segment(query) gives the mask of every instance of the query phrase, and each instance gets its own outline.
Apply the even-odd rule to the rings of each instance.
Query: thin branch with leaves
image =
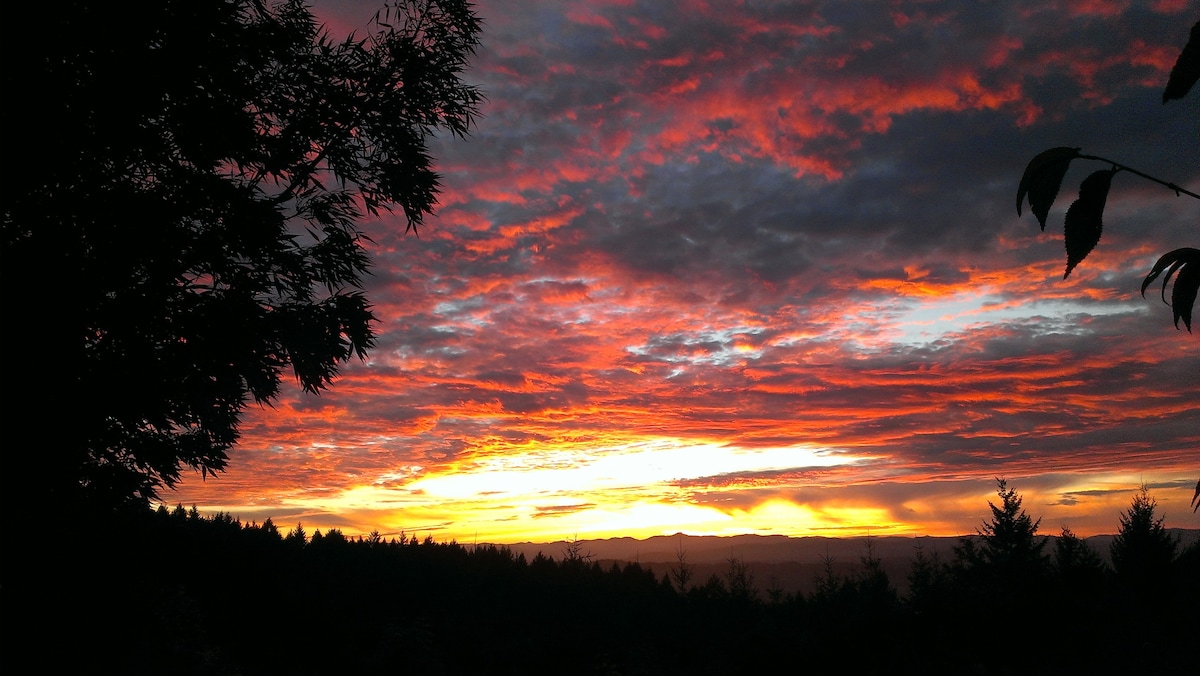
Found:
[[[1064,280],[1091,253],[1101,238],[1103,212],[1114,177],[1123,171],[1160,184],[1178,195],[1200,199],[1200,194],[1142,171],[1100,156],[1081,153],[1080,147],[1059,146],[1040,152],[1028,163],[1018,186],[1016,205],[1018,216],[1022,216],[1022,205],[1027,202],[1044,232],[1048,214],[1058,194],[1064,177],[1074,160],[1097,161],[1110,166],[1087,175],[1081,183],[1078,197],[1069,207],[1064,218],[1064,238],[1067,256]],[[1172,308],[1177,329],[1181,320],[1190,334],[1192,327],[1193,308],[1200,286],[1200,248],[1181,247],[1162,255],[1144,279],[1141,289],[1143,297],[1149,285],[1162,276],[1162,299]],[[1170,74],[1162,96],[1164,103],[1185,97],[1200,77],[1200,21],[1191,30],[1189,40],[1181,52]],[[1174,283],[1169,301],[1166,293],[1173,277]]]

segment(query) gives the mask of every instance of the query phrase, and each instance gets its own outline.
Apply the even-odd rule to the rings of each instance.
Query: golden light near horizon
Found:
[[[456,467],[455,473],[424,476],[404,485],[407,490],[447,499],[466,499],[486,496],[495,500],[516,496],[564,494],[667,485],[674,482],[757,472],[831,467],[856,463],[862,460],[819,447],[799,446],[779,448],[741,448],[713,443],[697,445],[669,440],[655,440],[615,448],[584,452],[550,452],[487,457]]]
[[[996,502],[994,477],[914,477],[914,483],[890,483],[891,487],[913,490],[919,495],[887,504],[874,497],[843,496],[847,487],[876,481],[843,464],[849,474],[825,477],[817,490],[797,482],[752,486],[744,482],[727,485],[683,486],[668,482],[639,485],[597,485],[587,489],[523,493],[518,491],[462,491],[470,482],[444,484],[457,487],[457,497],[433,494],[404,486],[362,485],[341,489],[334,496],[322,491],[271,497],[272,509],[248,505],[203,505],[202,513],[226,512],[247,522],[271,516],[282,529],[301,523],[309,530],[337,527],[351,537],[377,530],[387,535],[430,535],[439,541],[510,543],[622,537],[644,538],[681,532],[690,535],[725,536],[755,533],[776,535],[841,537],[903,535],[959,536],[972,534],[989,515],[987,501]],[[1082,536],[1116,532],[1119,517],[1142,482],[1157,486],[1151,491],[1172,526],[1187,526],[1191,488],[1173,472],[1134,475],[1122,472],[1061,476],[1048,482],[1035,477],[1013,477],[1009,483],[1023,496],[1026,511],[1041,522],[1041,534],[1056,535],[1063,526]],[[546,477],[522,479],[516,486],[545,486]]]
[[[758,487],[753,475],[816,471],[854,466],[872,459],[813,445],[765,448],[751,448],[659,438],[639,441],[589,452],[551,450],[486,456],[457,463],[440,472],[424,471],[420,466],[409,466],[381,474],[375,482],[343,488],[332,495],[324,491],[294,493],[279,502],[289,510],[319,525],[321,513],[336,513],[346,518],[345,531],[428,532],[445,539],[485,539],[496,542],[512,542],[524,539],[560,539],[575,534],[591,537],[644,537],[683,531],[694,534],[728,535],[762,531],[793,533],[845,528],[852,509],[815,510],[779,499],[743,509],[723,504],[719,496],[726,491]],[[714,496],[711,502],[697,502],[695,494]],[[874,513],[868,519],[873,526],[882,522]]]
[[[835,504],[819,505],[798,504],[789,500],[777,498],[756,505],[750,509],[737,512],[735,522],[752,526],[741,532],[781,534],[792,536],[814,536],[847,537],[874,534],[905,534],[912,531],[911,526],[895,522],[893,518],[885,508],[866,505]],[[736,531],[715,534],[742,534]]]
[[[679,483],[736,474],[833,467],[854,464],[862,459],[814,446],[755,449],[713,443],[697,444],[659,438],[586,453],[553,451],[491,456],[456,465],[452,473],[428,474],[378,496],[386,502],[389,493],[403,505],[403,512],[419,521],[436,524],[441,516],[453,516],[454,524],[444,530],[474,537],[482,528],[493,539],[564,537],[568,534],[646,536],[681,531],[714,534],[752,532],[755,513],[737,515],[716,505],[692,504],[689,491]]]

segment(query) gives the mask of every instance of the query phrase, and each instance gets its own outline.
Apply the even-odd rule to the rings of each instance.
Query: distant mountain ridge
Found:
[[[770,563],[819,561],[827,555],[839,560],[857,561],[865,553],[868,541],[879,558],[912,557],[918,544],[929,554],[937,551],[949,556],[959,537],[933,537],[867,536],[847,538],[836,538],[816,536],[796,537],[777,535],[699,536],[676,534],[639,539],[624,537],[578,541],[580,551],[596,560],[635,561],[641,563],[676,562],[679,550],[684,552],[689,563],[723,563],[734,557],[747,562]],[[547,543],[523,543],[500,545],[531,558],[538,553],[557,559],[562,557],[569,543],[564,540]]]
[[[711,563],[724,562],[733,557],[749,562],[774,563],[791,561],[812,562],[829,555],[839,560],[858,561],[866,552],[868,541],[878,558],[911,558],[919,545],[927,555],[951,556],[955,545],[963,538],[979,538],[977,535],[953,536],[863,536],[844,538],[813,536],[794,537],[779,535],[693,536],[680,533],[640,539],[624,537],[578,541],[581,552],[597,560],[651,562],[675,562],[680,548],[684,551],[690,563]],[[557,559],[561,558],[568,544],[565,540],[546,543],[522,543],[499,545],[532,558],[538,553]],[[1084,539],[1098,554],[1107,560],[1109,546],[1115,535],[1096,535]],[[1200,538],[1200,529],[1169,528],[1183,548]]]
[[[816,536],[794,537],[777,535],[696,536],[677,534],[640,539],[625,537],[577,541],[579,553],[606,567],[613,562],[636,562],[652,570],[660,578],[678,563],[678,552],[683,551],[687,565],[693,566],[693,580],[701,585],[712,575],[722,576],[728,569],[730,559],[737,559],[749,565],[760,591],[774,587],[790,592],[811,592],[816,577],[824,572],[827,558],[837,574],[851,574],[860,567],[869,545],[874,556],[879,559],[892,584],[903,594],[907,589],[907,576],[918,547],[926,555],[947,562],[953,560],[955,546],[964,538],[979,539],[979,535],[957,536],[866,536],[838,538]],[[563,559],[569,541],[561,540],[556,542],[497,545],[532,558],[539,553],[555,559]],[[1088,545],[1106,562],[1109,558],[1109,547],[1115,535],[1098,535],[1084,538]],[[1200,539],[1200,529],[1169,528],[1179,540],[1181,549]],[[1048,541],[1045,552],[1052,557],[1054,544]],[[1043,535],[1043,539],[1055,539],[1055,535]]]

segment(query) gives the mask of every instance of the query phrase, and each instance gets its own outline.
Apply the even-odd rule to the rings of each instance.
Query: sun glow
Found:
[[[404,533],[444,541],[509,543],[621,537],[643,538],[680,532],[692,535],[728,536],[754,533],[801,536],[922,535],[951,536],[971,534],[987,515],[987,500],[995,501],[994,480],[989,476],[951,478],[911,477],[916,483],[871,480],[874,462],[813,448],[749,450],[712,445],[670,446],[660,440],[652,444],[630,444],[573,467],[555,452],[479,460],[474,472],[426,475],[416,480],[394,473],[388,481],[347,487],[336,491],[308,490],[273,496],[273,507],[207,504],[202,512],[227,512],[247,522],[271,517],[281,528],[301,523],[310,531],[338,528],[351,537],[377,530],[388,538]],[[1140,482],[1151,484],[1164,514],[1189,516],[1193,482],[1182,481],[1170,472],[1136,475],[1127,472],[1047,475],[1044,479],[1009,477],[1022,493],[1028,513],[1043,520],[1043,533],[1053,535],[1064,525],[1080,535],[1114,532],[1119,514]],[[757,459],[757,467],[776,468],[790,461],[810,466],[824,461],[826,467],[798,473],[765,470],[756,478],[719,476],[716,471],[746,457]],[[630,466],[639,467],[631,479],[619,478]],[[872,485],[869,499],[862,489],[865,481]],[[857,497],[842,494],[849,488]]]
[[[345,488],[334,497],[294,495],[288,504],[299,511],[326,509],[379,525],[389,532],[427,532],[445,539],[469,539],[484,534],[491,541],[512,542],[524,539],[562,538],[568,533],[596,537],[626,536],[641,537],[679,532],[720,535],[760,532],[800,533],[843,528],[847,520],[856,517],[874,525],[884,522],[877,513],[851,515],[852,510],[814,509],[777,500],[743,509],[713,501],[696,502],[697,490],[708,496],[756,485],[744,479],[748,472],[774,477],[792,472],[808,473],[852,465],[870,460],[819,446],[748,448],[712,443],[686,443],[668,439],[652,439],[585,453],[553,450],[486,456],[455,464],[442,471],[415,476],[407,472],[386,472],[374,483]]]
[[[804,446],[748,449],[716,444],[686,445],[662,440],[597,451],[586,455],[553,452],[487,457],[458,468],[455,473],[425,476],[406,485],[408,490],[448,499],[468,499],[472,498],[507,499],[517,496],[550,495],[643,487],[734,473],[829,467],[853,463],[859,460],[822,448]]]

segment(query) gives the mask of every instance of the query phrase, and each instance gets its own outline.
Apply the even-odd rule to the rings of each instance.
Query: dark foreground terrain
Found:
[[[833,663],[841,674],[1193,673],[1200,624],[1200,545],[1180,546],[1153,568],[1112,565],[1079,538],[1051,538],[1029,552],[990,550],[986,538],[960,541],[951,551],[915,549],[899,581],[895,560],[885,568],[872,543],[852,562],[824,556],[806,592],[786,590],[733,549],[723,565],[707,563],[698,542],[695,555],[668,563],[600,561],[584,542],[530,556],[510,548],[439,543],[427,538],[346,538],[337,530],[308,534],[299,526],[284,534],[271,523],[245,524],[224,514],[208,518],[181,508],[74,522],[71,537],[12,538],[5,544],[3,596],[5,623],[3,673],[240,674],[722,674],[824,671]]]

